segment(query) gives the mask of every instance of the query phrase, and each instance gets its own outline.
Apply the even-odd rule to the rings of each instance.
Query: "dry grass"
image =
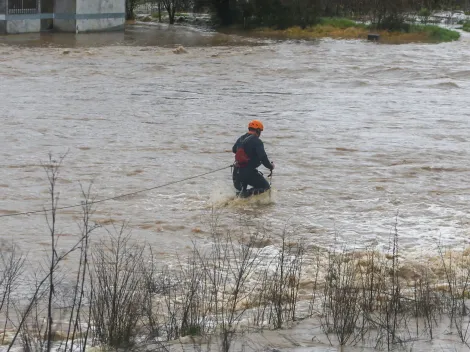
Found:
[[[253,31],[259,34],[286,39],[318,39],[327,37],[339,39],[366,39],[368,33],[367,29],[351,27],[343,29],[328,25],[316,25],[318,26],[308,27],[303,29],[299,27],[293,27],[283,30],[279,30],[268,28],[264,28]]]
[[[278,30],[270,28],[264,28],[253,30],[253,33],[266,36],[283,39],[311,40],[324,38],[343,39],[349,40],[354,39],[366,40],[371,31],[367,28],[363,26],[343,28],[339,28],[328,24],[326,25],[317,25],[303,29],[299,27],[293,27],[283,30]],[[379,43],[390,44],[404,44],[416,42],[429,43],[434,43],[439,41],[430,31],[420,31],[407,33],[401,32],[391,32],[384,30],[373,32],[380,35]]]

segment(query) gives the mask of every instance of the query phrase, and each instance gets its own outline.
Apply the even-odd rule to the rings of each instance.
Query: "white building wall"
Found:
[[[79,32],[92,31],[113,30],[122,29],[125,22],[125,0],[77,0],[77,20],[76,27]]]

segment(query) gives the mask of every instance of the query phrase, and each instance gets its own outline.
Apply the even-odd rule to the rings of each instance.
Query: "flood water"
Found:
[[[329,247],[335,242],[356,248],[374,244],[385,250],[396,223],[403,256],[411,259],[432,253],[439,242],[460,250],[469,246],[470,204],[469,167],[470,149],[470,38],[464,32],[459,42],[440,44],[379,45],[364,41],[327,40],[313,41],[276,41],[207,32],[198,29],[132,26],[123,33],[91,34],[52,34],[0,37],[0,215],[49,208],[48,183],[41,162],[46,162],[50,151],[56,158],[67,152],[59,175],[60,207],[80,203],[80,183],[87,187],[92,181],[94,198],[101,199],[150,188],[228,166],[234,161],[230,148],[252,118],[261,119],[266,127],[262,137],[268,154],[275,163],[272,201],[254,202],[233,201],[230,169],[138,194],[97,204],[96,219],[109,226],[127,221],[134,236],[158,247],[159,255],[169,258],[189,247],[194,237],[206,241],[213,206],[226,229],[246,220],[264,225],[271,233],[280,234],[288,223],[296,227],[296,235],[317,246]],[[39,259],[49,247],[45,215],[0,217],[1,242],[13,241]],[[80,213],[69,208],[58,215],[60,242],[64,249],[72,243]],[[182,45],[188,52],[175,55],[173,48]]]

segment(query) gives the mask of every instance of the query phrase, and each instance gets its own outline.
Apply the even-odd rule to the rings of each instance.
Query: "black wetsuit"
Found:
[[[272,170],[272,165],[268,158],[264,148],[264,144],[257,135],[246,133],[237,140],[232,149],[233,153],[236,153],[238,148],[243,144],[243,148],[250,159],[246,167],[234,167],[233,174],[233,183],[240,195],[245,196],[262,193],[271,188],[267,180],[258,172],[257,168],[262,164],[268,169]],[[254,187],[248,190],[247,189],[248,185]]]

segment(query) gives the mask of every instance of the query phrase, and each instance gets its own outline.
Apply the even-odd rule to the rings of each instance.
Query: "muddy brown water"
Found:
[[[296,235],[317,246],[328,247],[335,243],[352,249],[375,245],[385,251],[396,222],[403,256],[414,259],[434,252],[438,242],[459,250],[469,245],[470,204],[469,167],[470,133],[470,39],[464,32],[461,41],[442,44],[379,45],[365,41],[325,40],[313,41],[278,41],[227,34],[219,34],[194,28],[135,25],[120,33],[90,34],[34,34],[0,37],[0,215],[48,208],[48,185],[42,165],[50,151],[56,156],[68,152],[59,175],[60,205],[80,204],[80,186],[93,182],[94,197],[101,199],[142,190],[227,166],[233,159],[230,149],[251,118],[261,119],[266,126],[262,136],[268,153],[275,163],[272,198],[258,202],[234,201],[229,169],[154,190],[97,204],[96,221],[109,227],[127,221],[134,237],[158,247],[158,255],[169,258],[190,247],[193,238],[206,242],[213,205],[220,215],[222,228],[231,228],[241,220],[264,224],[272,234],[280,234],[288,223],[296,227]],[[49,247],[45,215],[0,217],[2,244],[12,240],[38,260]],[[70,209],[59,213],[60,246],[64,251],[76,238],[79,213]],[[181,44],[188,52],[176,55],[172,50]],[[95,236],[105,236],[102,228]]]

